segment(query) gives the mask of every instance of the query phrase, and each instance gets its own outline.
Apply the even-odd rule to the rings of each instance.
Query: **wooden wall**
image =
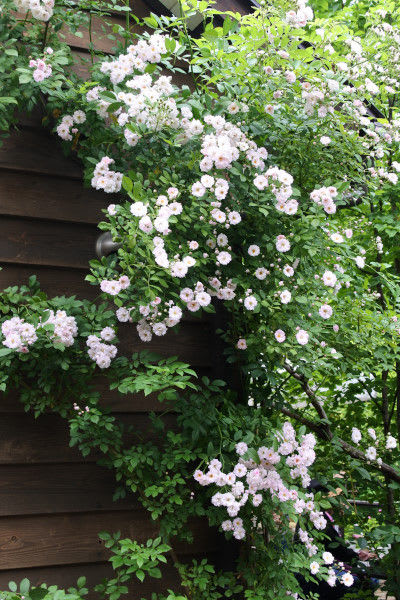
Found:
[[[108,553],[98,538],[99,531],[116,531],[138,540],[144,540],[156,533],[154,525],[133,497],[114,503],[112,499],[115,484],[112,473],[96,465],[94,458],[83,459],[77,451],[69,448],[69,435],[64,422],[55,415],[45,415],[35,421],[32,415],[24,413],[16,395],[10,394],[0,399],[0,589],[6,589],[8,581],[28,577],[35,585],[44,581],[62,586],[72,585],[80,575],[86,575],[91,585],[109,573],[107,562]],[[0,288],[24,283],[31,274],[36,274],[44,290],[51,295],[74,295],[92,299],[98,290],[84,281],[90,259],[95,257],[95,240],[99,234],[96,225],[102,216],[102,209],[114,200],[113,196],[83,188],[80,164],[64,157],[58,140],[42,127],[41,115],[22,115],[20,127],[0,146],[0,266]],[[220,377],[220,347],[216,341],[212,322],[195,320],[184,321],[179,336],[172,332],[148,345],[140,342],[132,325],[123,326],[121,351],[126,354],[148,347],[164,356],[176,354],[203,373]],[[120,397],[103,388],[102,401],[123,421],[145,431],[149,424],[146,412],[159,409],[156,400],[139,397]],[[207,553],[211,557],[220,547],[220,539],[202,523],[193,523],[197,543],[194,548],[181,547],[181,556]],[[150,596],[152,591],[175,587],[175,573],[169,564],[160,583],[135,584],[129,597],[133,600]],[[77,71],[87,73],[88,50],[88,34],[80,38],[66,33],[66,38],[74,47]],[[111,53],[113,44],[98,22],[94,38],[98,49]],[[135,12],[140,18],[150,12],[147,4],[135,0]],[[226,8],[244,11],[240,4],[231,2]],[[152,11],[160,7],[156,0],[151,0]],[[115,23],[121,22],[121,17],[112,17]]]

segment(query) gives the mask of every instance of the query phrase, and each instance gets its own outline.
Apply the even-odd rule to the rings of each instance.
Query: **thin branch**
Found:
[[[280,408],[281,412],[307,426],[317,434],[320,438],[331,440],[339,446],[350,456],[370,465],[370,467],[383,473],[387,478],[400,483],[400,472],[395,469],[386,463],[379,463],[375,460],[369,460],[363,452],[351,444],[340,438],[335,437],[328,424],[328,418],[320,400],[316,396],[310,387],[308,381],[304,375],[297,373],[288,363],[284,363],[284,368],[289,373],[298,381],[306,394],[309,398],[312,405],[315,409],[322,422],[316,423],[287,408]]]
[[[286,361],[283,366],[288,373],[301,384],[301,386],[306,394],[309,398],[319,417],[324,423],[325,430],[328,438],[331,439],[333,436],[328,424],[329,420],[321,402],[317,398],[315,394],[309,385],[307,380],[303,374],[297,373]]]

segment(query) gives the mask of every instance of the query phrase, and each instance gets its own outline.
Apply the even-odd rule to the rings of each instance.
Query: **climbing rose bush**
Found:
[[[330,484],[338,475],[346,478],[331,494],[378,499],[383,508],[373,528],[355,513],[345,523],[361,532],[379,555],[389,591],[399,596],[399,406],[398,301],[399,294],[398,217],[399,128],[398,99],[399,16],[395,6],[372,6],[361,22],[354,7],[344,10],[337,18],[313,20],[313,9],[301,0],[263,5],[249,16],[226,15],[222,28],[209,23],[199,40],[188,36],[185,18],[167,20],[151,15],[144,22],[156,31],[133,38],[126,31],[114,57],[93,61],[91,81],[82,82],[61,67],[71,61],[49,26],[38,44],[18,55],[19,96],[46,95],[49,114],[56,119],[54,130],[68,151],[77,153],[85,164],[85,182],[111,198],[101,229],[109,232],[119,251],[92,263],[89,279],[115,308],[113,317],[94,328],[76,324],[90,365],[114,374],[117,363],[116,321],[131,324],[132,335],[144,342],[176,332],[189,313],[196,315],[224,307],[229,316],[222,332],[228,362],[235,362],[241,378],[242,402],[227,402],[207,421],[206,413],[219,405],[209,397],[207,408],[180,421],[207,423],[209,443],[189,456],[194,464],[181,480],[180,492],[189,513],[206,516],[246,551],[247,563],[239,563],[248,598],[282,598],[302,594],[297,576],[322,579],[332,586],[352,586],[355,577],[323,549],[324,510],[331,504],[307,490],[313,472]],[[65,320],[73,317],[63,305],[50,318],[61,321],[62,334],[56,333],[53,321],[45,338],[27,315],[4,325],[5,356],[15,365],[38,347],[34,335],[53,345],[64,335],[81,351]],[[29,3],[31,32],[41,32],[42,20],[57,23],[59,7]],[[193,76],[191,85],[175,86],[172,75],[183,67]],[[92,414],[80,406],[76,413],[78,431]],[[289,557],[291,572],[284,578],[280,562]],[[344,23],[356,23],[363,33],[359,36]],[[202,4],[203,13],[213,21],[213,10]],[[309,428],[294,435],[293,422]],[[200,577],[196,568],[182,580]],[[199,6],[184,4],[187,13]],[[165,531],[176,533],[169,521]],[[7,91],[15,79],[6,78]]]

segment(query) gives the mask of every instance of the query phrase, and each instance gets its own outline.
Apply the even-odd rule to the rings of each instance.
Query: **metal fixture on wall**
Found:
[[[99,258],[106,256],[116,252],[121,246],[121,244],[117,243],[112,240],[111,232],[104,232],[97,238],[95,246],[96,254]]]

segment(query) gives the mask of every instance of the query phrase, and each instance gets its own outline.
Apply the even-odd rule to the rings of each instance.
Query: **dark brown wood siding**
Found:
[[[87,575],[89,583],[94,584],[111,572],[107,563],[108,553],[97,537],[100,531],[121,531],[123,535],[143,541],[155,534],[155,526],[133,497],[117,502],[112,501],[115,483],[112,473],[96,464],[94,456],[84,460],[76,450],[69,448],[69,435],[65,422],[52,414],[37,418],[23,412],[17,396],[11,393],[0,400],[0,589],[5,589],[9,580],[19,580],[26,576],[36,584],[44,581],[62,586],[73,585],[79,575]],[[83,187],[80,164],[64,157],[58,140],[42,127],[40,115],[23,115],[19,130],[13,132],[0,148],[0,263],[3,269],[0,273],[1,288],[24,283],[30,275],[36,274],[48,295],[75,295],[92,299],[98,291],[84,281],[90,259],[95,257],[94,245],[99,232],[95,226],[112,197]],[[123,327],[121,352],[130,353],[146,347],[165,356],[178,355],[204,373],[213,374],[217,361],[212,323],[191,320],[184,322],[178,335],[172,332],[148,346],[140,342],[133,326]],[[122,397],[108,391],[99,379],[102,401],[123,421],[145,431],[149,423],[146,412],[158,409],[157,399],[140,396]],[[180,547],[183,554],[212,553],[216,548],[215,531],[208,530],[203,523],[194,523],[195,547]],[[171,566],[167,566],[162,582],[135,583],[129,598],[150,597],[151,592],[176,587],[176,577]],[[88,36],[85,31],[83,38],[67,35],[67,40],[75,45],[78,70],[84,74],[86,69]],[[109,52],[114,42],[101,33],[97,23],[96,43],[100,49]],[[145,4],[135,2],[135,9],[141,17],[149,12]]]

